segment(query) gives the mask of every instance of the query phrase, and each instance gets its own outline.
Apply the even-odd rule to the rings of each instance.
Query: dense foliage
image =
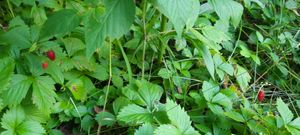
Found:
[[[261,134],[300,135],[300,37],[300,3],[295,0],[6,0],[0,2],[0,99],[1,135],[33,135],[48,134],[52,135],[71,134],[113,134],[156,135],[188,135],[211,134],[216,135],[245,134]]]

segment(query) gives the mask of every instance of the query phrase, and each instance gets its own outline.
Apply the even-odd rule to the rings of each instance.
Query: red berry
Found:
[[[44,62],[43,64],[42,62],[42,68],[44,69],[48,68],[48,62]]]
[[[257,97],[260,103],[261,102],[264,100],[265,93],[264,90],[259,90]]]
[[[51,50],[47,52],[47,55],[50,60],[54,61],[56,57],[55,54],[56,53],[52,50]]]

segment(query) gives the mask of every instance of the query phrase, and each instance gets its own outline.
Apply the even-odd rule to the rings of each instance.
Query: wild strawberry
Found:
[[[42,68],[44,69],[48,68],[48,62],[47,61],[42,63]]]
[[[265,94],[264,90],[259,90],[257,97],[257,99],[260,101],[258,102],[262,102],[264,99]]]
[[[50,60],[54,61],[56,57],[55,54],[56,53],[52,50],[51,50],[47,52],[47,55]]]

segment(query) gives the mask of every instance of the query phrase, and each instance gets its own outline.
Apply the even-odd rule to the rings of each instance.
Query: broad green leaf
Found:
[[[42,113],[44,112],[36,108],[36,106],[32,104],[27,104],[23,106],[23,108],[26,114],[26,119],[38,122],[40,123],[44,123],[49,122],[47,121],[51,118],[50,117],[48,114]]]
[[[159,70],[158,75],[163,78],[165,79],[169,79],[172,75],[172,72],[165,68],[163,68]]]
[[[276,103],[277,107],[277,109],[285,124],[287,124],[292,121],[292,120],[294,116],[293,114],[288,107],[283,101],[281,98],[278,98]]]
[[[258,133],[266,134],[270,134],[269,133],[268,129],[258,122],[255,121],[255,120],[251,120],[247,122],[247,126],[251,129],[251,131]]]
[[[48,67],[49,68],[45,69],[45,72],[51,75],[51,76],[55,81],[56,82],[60,84],[63,84],[64,82],[64,78],[61,68],[59,66],[52,62],[49,62]]]
[[[154,135],[182,135],[180,131],[178,130],[180,129],[178,129],[172,125],[168,124],[165,124],[160,126],[154,131]]]
[[[23,20],[22,20],[20,16],[16,17],[10,22],[9,26],[11,29],[7,32],[3,33],[5,34],[0,34],[0,42],[6,43],[13,46],[14,47],[19,48],[16,50],[28,48],[31,46],[30,37],[29,27],[26,25],[25,24]],[[17,23],[12,23],[14,22],[19,22]]]
[[[114,39],[115,38],[120,38],[122,35],[127,33],[134,20],[135,16],[135,5],[134,1],[130,0],[104,0],[104,4],[107,11],[106,11],[103,22],[104,28],[106,29],[107,35],[108,36]]]
[[[89,131],[89,129],[91,129],[95,123],[94,118],[93,117],[89,115],[85,115],[81,121],[80,123],[81,127],[84,131]]]
[[[163,93],[163,90],[159,85],[153,84],[144,80],[140,81],[136,81],[136,83],[138,87],[138,93],[140,93],[141,98],[144,100],[148,107],[153,107],[155,103],[157,103],[160,99]]]
[[[214,114],[219,115],[223,115],[224,111],[222,107],[220,105],[212,103],[207,103],[207,104],[209,108]]]
[[[126,107],[122,108],[117,117],[118,120],[123,121],[127,123],[140,123],[151,122],[153,121],[153,117],[151,113],[147,110],[141,107],[134,104],[130,104],[132,105],[124,106]]]
[[[18,126],[25,120],[26,116],[24,111],[22,107],[18,106],[16,107],[9,109],[11,110],[6,111],[6,112],[1,119],[1,124],[2,128],[7,129],[5,130],[10,130],[14,132],[16,131]]]
[[[151,124],[147,123],[145,124],[144,124],[141,126],[136,130],[135,131],[134,135],[153,135],[154,134],[154,130]]]
[[[112,81],[113,85],[117,87],[118,88],[122,88],[123,86],[123,81],[122,77],[117,75],[113,75],[112,77]]]
[[[243,117],[240,113],[234,111],[231,111],[223,113],[226,114],[224,115],[238,122],[245,122],[244,118]]]
[[[47,19],[43,26],[41,30],[40,37],[40,39],[49,38],[56,35],[61,34],[65,34],[72,31],[74,29],[79,25],[80,21],[78,16],[75,10],[69,9],[64,9],[54,13],[54,14]]]
[[[66,85],[67,87],[71,92],[76,100],[80,100],[83,101],[85,100],[88,93],[88,92],[94,88],[94,86],[95,85],[91,84],[92,83],[89,78],[88,78],[84,76],[81,76],[83,77],[72,79],[74,80],[69,81]],[[90,85],[94,85],[92,86]]]
[[[208,47],[201,45],[200,44],[198,49],[202,54],[202,56],[204,60],[206,67],[210,74],[213,79],[215,79],[214,74],[215,76],[215,67],[213,59],[209,49],[208,48]]]
[[[9,86],[9,89],[3,92],[2,96],[3,98],[4,103],[8,105],[18,105],[25,97],[32,83],[32,80],[28,77],[20,74],[16,74],[12,76],[12,80],[13,80]]]
[[[235,1],[231,0],[208,0],[209,3],[213,8],[216,12],[220,18],[222,20],[227,21],[231,21],[231,22],[235,28],[237,27],[241,20],[241,19],[243,12],[243,6],[239,3]]]
[[[300,130],[300,117],[299,117],[295,119],[288,124],[290,126],[291,126]]]
[[[119,114],[117,113],[121,110],[120,109],[126,106],[131,103],[130,100],[124,97],[118,97],[113,103],[113,109],[115,114]]]
[[[17,133],[21,135],[44,135],[46,133],[42,125],[39,123],[35,121],[26,121],[24,122],[20,125],[17,127]]]
[[[123,34],[127,33],[134,20],[135,14],[135,6],[134,1],[130,0],[104,0],[104,5],[106,9],[106,11],[104,15],[100,13],[96,12],[88,14],[88,18],[86,24],[85,36],[87,47],[86,51],[88,59],[89,58],[90,58],[93,53],[96,49],[101,47],[104,43],[104,38],[107,36],[114,39],[116,38],[120,38]]]
[[[88,108],[86,106],[80,105],[78,106],[75,107],[77,108],[73,107],[72,109],[70,113],[71,113],[73,117],[77,117],[80,118],[88,113]]]
[[[222,47],[218,44],[217,44],[214,42],[210,40],[197,31],[198,30],[193,29],[189,29],[189,30],[194,37],[192,38],[195,38],[200,41],[206,46],[209,48],[213,49],[218,52],[218,51],[222,49]],[[196,47],[199,49],[199,48],[197,45]]]
[[[195,135],[199,134],[191,125],[192,122],[191,121],[189,116],[185,110],[180,107],[181,106],[177,104],[169,99],[167,99],[166,108],[167,113],[168,117],[171,121],[171,123],[177,127],[180,132],[184,135]]]
[[[207,25],[208,26],[203,27],[202,30],[203,34],[206,38],[219,44],[226,41],[229,41],[230,39],[225,33],[220,30],[219,30],[215,27]]]
[[[65,46],[69,56],[72,56],[77,52],[84,49],[85,47],[84,43],[79,39],[77,38],[66,38],[62,40],[64,41],[63,42]]]
[[[98,124],[100,124],[102,126],[112,126],[116,121],[115,116],[112,114],[108,112],[103,111],[97,114],[95,119],[97,120]]]
[[[204,97],[207,101],[211,101],[216,93],[218,92],[220,88],[217,84],[205,81],[204,81],[202,86],[202,90]]]
[[[95,67],[96,69],[96,63],[90,60],[88,60],[88,58],[84,56],[80,55],[78,56],[74,56],[72,59],[72,65],[74,65],[76,69],[78,69],[80,71],[88,71],[92,72],[96,70]]]
[[[232,65],[223,61],[223,59],[222,59],[220,54],[215,54],[213,57],[214,62],[216,67],[219,69],[224,71],[228,74],[232,76],[234,73],[234,69]]]
[[[228,110],[231,110],[232,108],[232,104],[233,104],[229,98],[225,95],[221,93],[217,93],[219,94],[216,94],[213,98],[211,102],[214,103],[221,105]]]
[[[104,67],[106,66],[102,66],[105,64],[97,64],[96,67],[95,71],[88,74],[88,75],[97,79],[100,81],[102,81],[107,80],[109,76],[108,73],[107,68]]]
[[[240,66],[237,66],[237,70],[236,77],[239,85],[242,90],[243,91],[245,92],[246,91],[248,86],[249,86],[249,83],[251,79],[251,77],[248,72],[247,70]]]
[[[0,86],[1,86],[0,89],[0,94],[1,92],[1,91],[6,89],[9,84],[10,79],[11,80],[15,66],[14,60],[10,58],[2,58],[4,59],[0,59]]]
[[[299,135],[300,134],[300,130],[290,126],[286,126],[287,130],[293,135]]]
[[[200,10],[200,4],[198,0],[184,0],[186,1],[178,0],[154,0],[154,4],[158,9],[159,11],[169,18],[172,23],[173,24],[176,31],[179,36],[180,37],[181,37],[183,29],[186,24],[189,24],[189,26],[193,26],[193,25],[196,20],[195,18],[197,18]]]
[[[38,109],[39,109],[46,113],[46,114],[50,113],[50,110],[56,101],[55,99],[57,96],[54,90],[55,90],[54,84],[56,83],[48,76],[38,76],[33,80],[33,84],[32,86],[33,90],[32,95],[32,99],[34,104],[37,105]]]

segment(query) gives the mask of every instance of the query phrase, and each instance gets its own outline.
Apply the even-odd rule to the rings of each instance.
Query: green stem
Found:
[[[104,102],[103,111],[107,110],[106,109],[106,106],[109,93],[110,89],[110,87],[112,76],[112,44],[109,38],[109,44],[110,42],[109,47],[109,79],[106,92],[105,94],[105,98]],[[100,135],[101,131],[101,123],[99,123],[97,133],[97,135]]]
[[[162,62],[163,55],[165,54],[166,45],[164,44],[162,40],[159,42],[161,42],[160,45],[161,45],[159,57],[159,63]],[[163,15],[162,14],[161,27],[160,31],[163,32],[166,30],[167,18]]]
[[[124,60],[125,61],[128,74],[129,78],[129,82],[132,83],[132,70],[127,56],[119,40],[117,40],[117,44],[119,47],[123,56]]]

